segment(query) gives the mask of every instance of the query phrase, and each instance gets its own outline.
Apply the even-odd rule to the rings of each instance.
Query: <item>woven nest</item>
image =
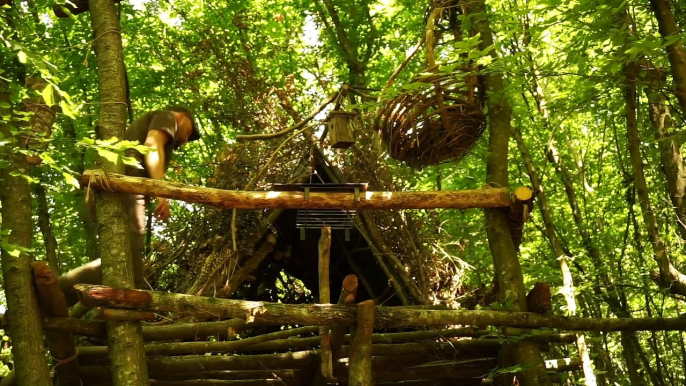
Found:
[[[443,8],[435,8],[428,19],[426,36],[427,46],[427,67],[408,84],[404,86],[405,91],[388,101],[377,116],[377,127],[387,145],[390,156],[413,166],[419,167],[436,164],[447,161],[459,161],[467,154],[483,133],[485,120],[481,104],[481,80],[475,67],[467,65],[460,66],[456,64],[443,67],[436,65],[434,54],[435,41],[434,26],[435,21],[443,11]]]
[[[477,93],[479,80],[477,75],[465,75],[463,71],[459,74],[429,74],[416,77],[410,84],[420,84],[418,90],[410,93],[402,94],[387,102],[381,114],[380,130],[383,140],[387,144],[390,156],[406,163],[411,166],[425,166],[447,161],[459,161],[468,153],[483,133],[485,119]]]

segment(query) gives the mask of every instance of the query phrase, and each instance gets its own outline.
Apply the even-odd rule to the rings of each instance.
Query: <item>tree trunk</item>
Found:
[[[576,303],[574,285],[571,271],[567,262],[569,258],[564,252],[557,238],[548,202],[538,177],[538,173],[534,166],[528,149],[518,129],[513,129],[513,134],[521,153],[534,189],[537,193],[537,201],[545,227],[547,236],[560,269],[563,283],[563,294],[567,305],[568,315],[575,316],[577,307]],[[596,386],[596,380],[584,334],[578,334],[576,341],[577,346],[583,366],[585,386]]]
[[[503,209],[485,208],[486,228],[490,247],[494,262],[494,272],[499,290],[499,300],[504,303],[511,302],[513,311],[525,311],[527,306],[522,272],[510,230],[507,212]],[[490,123],[489,130],[489,155],[487,161],[487,183],[493,188],[508,188],[508,145],[511,128],[511,108],[505,92],[502,75],[496,72],[489,72],[484,75],[485,93],[488,97],[486,103]],[[519,342],[506,345],[503,349],[504,354],[511,351],[517,354],[513,361],[527,369],[517,373],[516,377],[523,385],[549,385],[550,381],[543,365],[543,361],[539,349],[531,342]],[[478,0],[465,4],[473,19],[473,32],[481,34],[480,48],[483,50],[493,46],[493,35],[487,17],[487,12],[484,0]],[[496,384],[511,384],[514,378],[511,373],[496,378]],[[490,53],[491,57],[497,60],[497,53],[493,48]]]
[[[86,171],[83,176],[81,182],[84,187],[103,189],[106,186],[116,192],[139,194],[149,196],[162,197],[216,206],[225,209],[353,209],[359,210],[452,208],[457,209],[509,207],[510,202],[509,193],[506,188],[496,188],[481,190],[407,192],[361,192],[359,201],[355,200],[353,193],[331,193],[311,192],[306,200],[304,192],[280,191],[233,191],[201,187],[187,186],[178,183],[129,176],[113,173],[100,174],[94,171]]]
[[[674,93],[679,102],[682,112],[686,112],[686,51],[681,43],[681,39],[676,39],[680,32],[677,24],[671,9],[669,0],[650,0],[651,6],[655,14],[658,24],[659,31],[663,38],[674,42],[667,45],[667,50],[673,76],[675,89]]]
[[[650,240],[654,250],[654,257],[660,270],[660,277],[656,282],[661,286],[669,289],[674,294],[686,295],[686,276],[680,272],[673,266],[667,253],[665,245],[660,236],[657,221],[651,207],[647,185],[643,169],[643,162],[640,150],[640,139],[636,114],[637,104],[636,77],[638,70],[636,62],[631,62],[626,65],[625,71],[626,81],[625,90],[626,112],[628,144],[632,165],[634,181],[644,220]]]
[[[669,108],[666,103],[666,99],[662,91],[658,90],[659,82],[652,82],[653,89],[646,88],[645,92],[648,98],[650,119],[659,148],[663,172],[666,178],[670,198],[677,218],[676,226],[681,235],[682,239],[686,239],[686,168],[684,164],[684,160],[679,151],[682,142],[674,133],[670,133],[673,129],[673,122]],[[651,66],[650,71],[659,71]]]
[[[123,138],[126,120],[126,92],[123,50],[117,12],[113,2],[109,0],[88,0],[95,37],[95,50],[97,59],[100,100],[100,116],[97,133],[99,139]],[[129,245],[129,224],[118,193],[101,192],[96,195],[96,207],[100,252],[102,260],[102,268],[103,284],[124,288],[131,288],[135,285]],[[112,365],[117,371],[113,371],[113,385],[118,386],[145,386],[150,383],[146,366],[142,332],[140,322],[131,322],[109,321],[106,325]],[[109,172],[120,172],[124,169],[120,161],[119,166],[102,158],[99,162],[102,169]]]
[[[57,257],[57,242],[52,230],[47,203],[46,192],[42,185],[40,183],[36,185],[35,189],[38,206],[38,224],[45,243],[46,255],[51,271],[58,276],[60,275],[60,269]]]
[[[31,197],[29,183],[25,176],[29,175],[29,167],[25,155],[18,153],[9,153],[11,146],[5,146],[3,151],[7,153],[10,163],[8,167],[1,169],[2,183],[0,190],[0,201],[2,205],[2,231],[10,234],[3,236],[2,258],[2,268],[5,294],[11,327],[9,333],[11,339],[16,378],[19,385],[27,385],[48,386],[52,384],[48,370],[48,366],[43,343],[39,311],[30,266],[31,258],[26,252],[32,245]],[[4,122],[0,122],[0,131],[6,140],[12,138],[9,128]],[[0,89],[0,102],[10,103],[10,95],[4,89]],[[0,108],[1,115],[10,115],[8,109]]]

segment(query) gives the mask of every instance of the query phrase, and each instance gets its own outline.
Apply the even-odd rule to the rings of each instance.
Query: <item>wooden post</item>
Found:
[[[59,365],[56,369],[60,385],[73,386],[81,386],[81,380],[79,374],[79,364],[73,334],[65,331],[45,331],[46,340],[52,356]],[[40,305],[43,312],[46,316],[65,318],[68,317],[68,309],[66,299],[59,287],[57,279],[45,261],[35,261],[30,264],[34,273],[34,280]]]
[[[375,308],[373,300],[369,300],[357,304],[357,323],[352,338],[349,363],[349,384],[352,386],[369,386],[373,385],[372,365],[372,337],[375,315]]]
[[[516,250],[519,250],[523,234],[523,229],[524,225],[528,219],[533,207],[533,191],[527,187],[520,186],[515,189],[513,193],[508,215],[509,219],[509,224],[513,242]]]
[[[319,304],[330,304],[330,286],[329,271],[330,259],[331,237],[331,229],[325,225],[322,228],[319,244]],[[332,356],[329,326],[320,326],[320,333],[321,359],[321,374],[325,379],[333,379]]]
[[[337,305],[351,304],[355,302],[358,285],[358,280],[356,275],[350,274],[344,278],[340,296]],[[334,325],[331,329],[331,349],[334,356],[339,357],[338,353],[343,343],[346,330],[346,326],[342,325]]]

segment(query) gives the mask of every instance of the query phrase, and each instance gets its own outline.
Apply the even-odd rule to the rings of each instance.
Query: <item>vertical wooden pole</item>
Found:
[[[344,278],[341,291],[337,305],[350,304],[355,302],[356,295],[358,287],[358,279],[356,275],[350,274]],[[338,352],[342,346],[346,330],[346,326],[336,325],[331,327],[331,348],[334,358],[338,358]]]
[[[124,138],[127,115],[126,90],[123,47],[118,16],[113,0],[88,0],[95,40],[95,49],[98,67],[98,85],[100,96],[100,111],[97,132],[98,139]],[[129,225],[120,194],[108,192],[97,192],[96,197],[96,215],[98,223],[99,246],[102,263],[102,279],[104,285],[121,288],[134,288],[134,276],[129,244]],[[112,369],[112,382],[114,386],[148,386],[149,381],[141,326],[140,322],[107,321],[106,325],[109,349],[109,358]],[[107,172],[124,172],[122,162],[113,163],[103,158],[98,160],[100,168]]]
[[[330,288],[329,271],[330,259],[331,237],[331,230],[328,226],[323,225],[319,245],[319,304],[330,304]],[[332,356],[329,327],[321,325],[320,330],[321,373],[324,378],[329,379],[333,379],[332,362]]]
[[[357,304],[357,321],[355,329],[352,335],[349,364],[349,385],[354,386],[369,386],[373,385],[372,363],[372,337],[375,315],[375,306],[373,300],[368,300]]]

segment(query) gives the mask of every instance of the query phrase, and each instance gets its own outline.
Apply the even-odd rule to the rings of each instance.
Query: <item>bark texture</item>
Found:
[[[682,112],[686,112],[686,52],[680,38],[667,46],[668,57],[670,62],[675,88],[674,92],[679,102]],[[680,32],[672,11],[669,0],[650,0],[651,6],[655,14],[658,24],[659,31],[663,38],[667,39],[676,37]]]
[[[47,342],[51,355],[59,364],[56,368],[58,381],[60,385],[69,386],[80,386],[81,382],[79,375],[79,364],[73,335],[71,332],[59,331],[46,331],[45,334]],[[63,293],[59,288],[56,277],[48,266],[44,261],[37,261],[30,263],[34,274],[34,279],[41,309],[44,315],[64,318],[68,317],[68,309],[66,300]]]
[[[215,206],[225,209],[354,209],[362,210],[381,209],[419,209],[448,208],[459,209],[508,207],[511,202],[506,188],[478,190],[412,192],[360,192],[360,200],[355,200],[354,193],[329,193],[311,192],[306,200],[304,192],[248,191],[233,191],[201,187],[188,186],[177,183],[136,177],[130,177],[115,173],[99,173],[92,171],[86,171],[83,176],[81,182],[84,187],[103,189],[105,185],[117,192],[140,194],[157,197],[162,197]]]
[[[507,210],[490,208],[484,211],[489,244],[494,261],[495,275],[498,284],[500,301],[512,304],[510,309],[514,311],[525,311],[527,306],[521,268],[510,230]],[[487,72],[484,76],[485,93],[488,97],[486,103],[489,120],[489,155],[487,161],[487,183],[493,188],[508,188],[508,145],[511,128],[510,124],[512,111],[506,96],[502,75],[497,72]],[[532,342],[519,342],[510,344],[503,348],[505,354],[511,350],[516,353],[515,362],[527,369],[516,373],[517,380],[524,385],[549,385],[550,381],[545,370],[540,352]],[[493,36],[487,17],[487,9],[484,0],[465,2],[468,12],[473,18],[473,33],[479,33],[481,37],[480,48],[483,50],[493,46]],[[511,384],[514,377],[508,374],[496,378],[496,384]],[[490,56],[497,60],[497,52],[492,48]]]
[[[357,306],[357,319],[356,324],[352,338],[352,342],[350,350],[350,358],[349,383],[358,386],[370,386],[374,384],[372,369],[372,337],[374,325],[375,313],[375,306],[373,301],[370,300],[361,302]]]
[[[632,167],[635,186],[648,234],[654,253],[654,257],[659,268],[660,276],[657,281],[659,285],[669,289],[674,294],[686,295],[686,275],[682,274],[671,262],[664,243],[661,238],[657,221],[651,206],[648,189],[643,169],[643,162],[640,150],[640,136],[638,130],[638,124],[636,114],[637,104],[636,76],[638,72],[637,62],[628,62],[625,69],[626,81],[625,90],[627,130],[628,144]]]
[[[288,304],[211,298],[162,292],[127,289],[114,289],[109,287],[89,285],[76,285],[83,305],[182,313],[212,314],[219,318],[235,317],[266,325],[298,324],[303,325],[355,325],[355,310],[352,306],[304,304],[296,305]],[[416,326],[467,325],[478,327],[494,326],[505,326],[527,328],[554,328],[573,331],[599,331],[686,330],[686,319],[674,318],[586,318],[545,315],[527,312],[444,310],[432,310],[410,307],[390,307],[376,306],[375,327],[381,328]]]
[[[100,111],[99,122],[96,132],[99,139],[124,138],[127,108],[123,50],[118,17],[114,2],[107,0],[88,0],[95,37],[95,49],[98,67],[98,84],[100,95]],[[107,192],[99,192],[96,196],[96,208],[100,253],[102,260],[102,268],[103,284],[124,288],[135,286],[129,246],[128,223],[119,194]],[[114,386],[147,386],[149,382],[144,353],[143,340],[140,322],[111,321],[106,323],[111,362],[114,370],[112,374]],[[123,172],[123,164],[116,165],[102,158],[99,166],[104,170],[110,172]]]
[[[321,235],[318,246],[319,254],[318,266],[319,282],[319,304],[330,304],[330,262],[331,240],[331,230],[328,226],[324,225],[321,230]],[[332,367],[333,357],[331,345],[330,326],[320,326],[319,332],[320,342],[321,362],[320,371],[322,376],[326,379],[333,379],[333,371]]]
[[[29,175],[29,166],[25,156],[21,154],[9,152],[11,146],[5,146],[3,150],[9,159],[11,165],[1,170],[2,185],[0,189],[0,200],[2,204],[2,232],[10,232],[4,239],[7,244],[2,247],[2,268],[5,294],[8,308],[7,315],[11,324],[9,335],[12,340],[12,351],[17,382],[20,386],[25,385],[47,386],[52,384],[48,370],[48,366],[43,345],[40,317],[36,295],[32,280],[30,267],[31,257],[20,248],[30,249],[32,245],[31,196],[29,182],[24,176]],[[0,131],[6,139],[12,138],[9,128],[4,122],[0,122]],[[0,102],[10,103],[9,93],[0,88]],[[6,109],[2,109],[3,115],[10,113]]]

